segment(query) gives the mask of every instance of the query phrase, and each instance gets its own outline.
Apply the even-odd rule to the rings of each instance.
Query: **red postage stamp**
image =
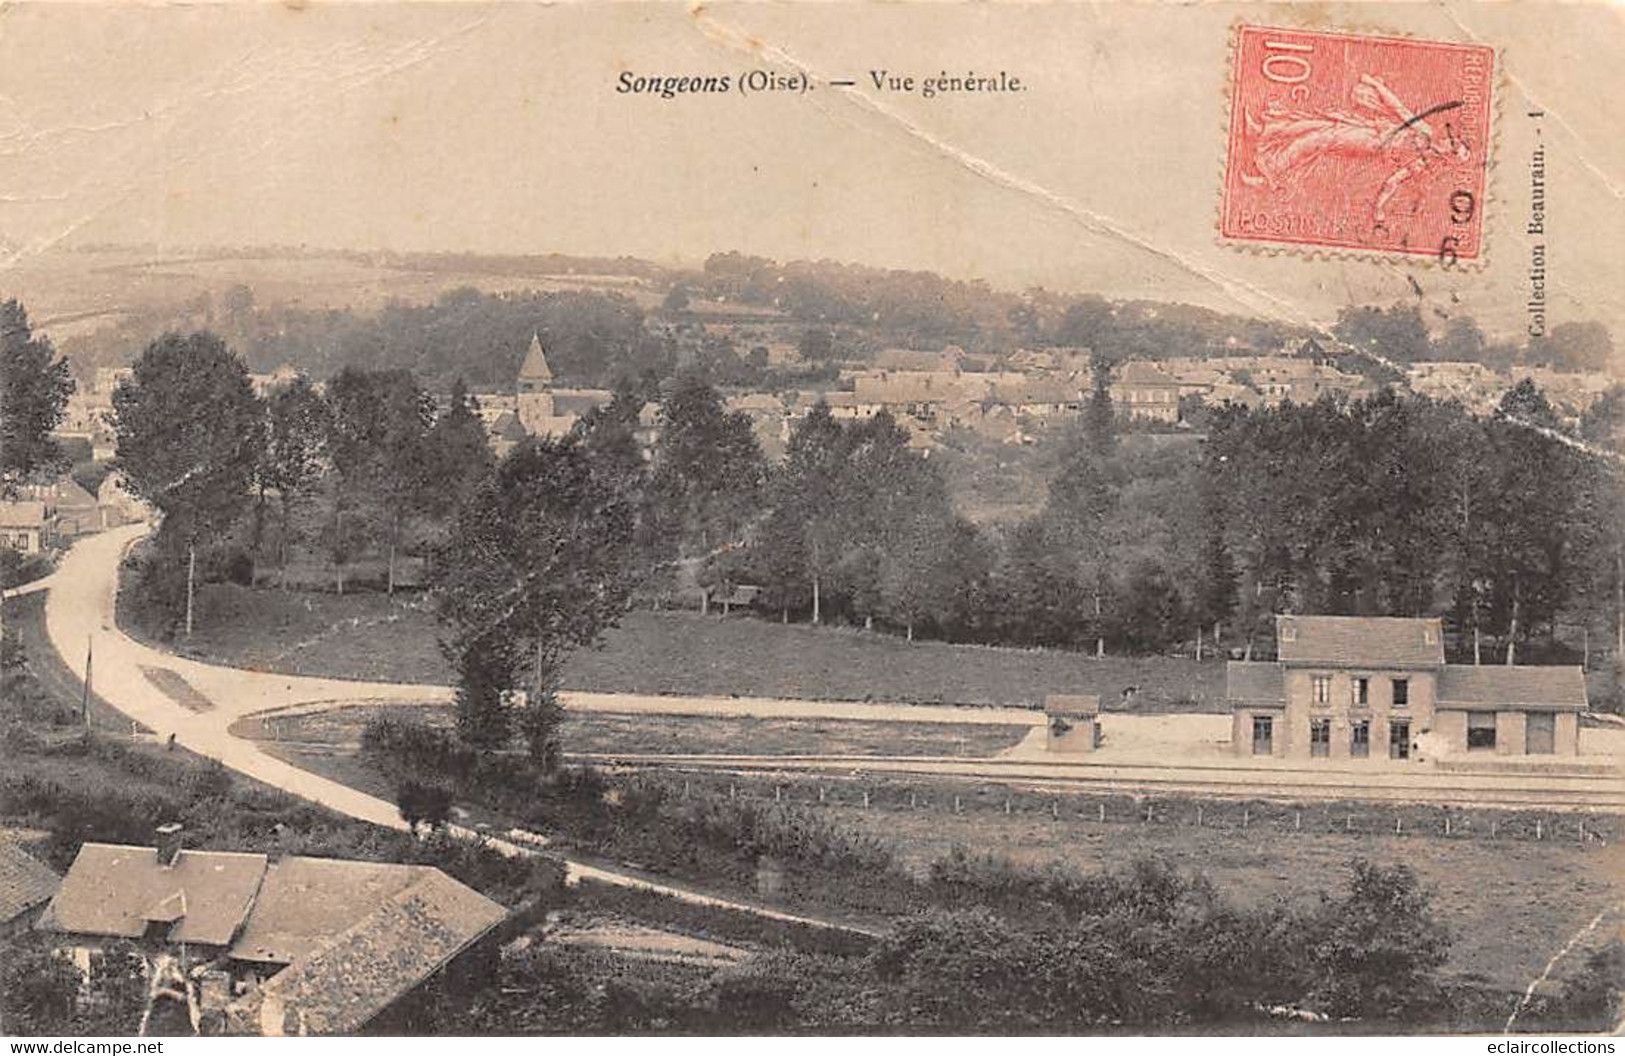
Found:
[[[1446,265],[1477,259],[1482,252],[1483,209],[1490,133],[1493,50],[1485,46],[1246,25],[1236,29],[1230,123],[1220,229],[1225,239],[1430,256]]]

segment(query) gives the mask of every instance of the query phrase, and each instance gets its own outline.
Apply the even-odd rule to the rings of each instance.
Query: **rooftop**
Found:
[[[1445,662],[1441,622],[1436,618],[1410,618],[1277,615],[1277,655],[1283,663],[1378,667],[1420,667],[1441,665]]]
[[[156,848],[87,843],[82,846],[41,924],[48,929],[79,934],[135,938],[144,935],[152,923],[169,923],[167,941],[224,946],[231,942],[253,903],[268,863],[265,854],[181,850],[171,865],[161,862]]]
[[[317,950],[272,977],[262,990],[267,1009],[282,1009],[282,1031],[289,1034],[352,1034],[503,920],[507,913],[500,905],[429,867],[411,884],[383,900],[375,909]]]
[[[0,502],[0,528],[21,529],[43,527],[46,519],[46,504],[41,501],[18,501],[14,502]]]
[[[526,381],[541,382],[552,381],[553,375],[539,339],[539,334],[533,334],[532,340],[528,348],[517,377]]]
[[[61,880],[53,871],[10,840],[0,838],[0,924],[8,922],[52,898],[58,890]]]
[[[287,964],[315,952],[329,941],[330,937],[371,914],[390,899],[421,881],[426,874],[436,871],[429,867],[296,856],[284,858],[268,867],[252,911],[229,953],[235,958],[250,961]]]
[[[1436,693],[1437,706],[1488,704],[1511,706],[1562,709],[1583,709],[1588,705],[1583,671],[1577,666],[1446,665],[1442,671]]]
[[[1226,695],[1228,700],[1261,703],[1285,703],[1284,672],[1282,664],[1270,662],[1229,661],[1227,665],[1226,678]]]

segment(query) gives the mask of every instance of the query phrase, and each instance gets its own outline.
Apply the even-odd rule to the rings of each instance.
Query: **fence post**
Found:
[[[1498,834],[1498,820],[1492,819],[1491,823],[1490,834],[1492,838],[1496,838]]]
[[[958,815],[961,811],[961,798],[957,793],[954,797],[953,808],[953,812]]]
[[[1150,824],[1153,817],[1154,805],[1148,801],[1145,818],[1145,823]]]
[[[1583,818],[1578,824],[1577,841],[1582,844],[1585,842],[1586,836],[1586,831]]]
[[[1098,805],[1099,808],[1098,813],[1099,822],[1104,824],[1106,820],[1106,805],[1104,801],[1101,801]]]
[[[775,803],[778,803],[782,801],[782,787],[775,784],[774,789],[774,793]]]
[[[822,786],[818,786],[818,800],[820,803],[824,803],[826,799],[826,789]]]
[[[1451,815],[1446,811],[1444,818],[1444,835],[1448,837],[1451,835],[1452,825]]]
[[[736,785],[731,782],[729,786],[729,797],[731,801],[736,798],[737,792]]]
[[[911,789],[910,796],[910,805],[911,809],[917,808],[917,793]]]
[[[1352,815],[1350,814],[1345,816],[1345,832],[1352,832]]]
[[[686,799],[690,797],[690,782],[686,778],[683,783],[683,798]]]
[[[1011,814],[1012,807],[1010,797],[1007,795],[1004,805],[1004,811],[1006,815]]]
[[[1196,809],[1196,823],[1197,827],[1203,827],[1203,809],[1202,804],[1198,803]]]
[[[1055,821],[1059,819],[1059,804],[1058,799],[1052,799],[1052,817]]]
[[[1301,810],[1295,811],[1294,820],[1294,831],[1301,831]]]
[[[1249,827],[1250,821],[1250,809],[1244,808],[1242,819],[1242,828],[1245,829]]]
[[[1395,834],[1397,835],[1402,834],[1402,816],[1396,814],[1395,819]]]
[[[863,808],[868,809],[870,805],[870,792],[866,788],[862,793],[862,802]]]
[[[1536,818],[1536,828],[1535,833],[1537,841],[1543,839],[1543,823],[1542,819]]]

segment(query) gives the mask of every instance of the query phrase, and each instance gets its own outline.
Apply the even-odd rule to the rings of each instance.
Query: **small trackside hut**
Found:
[[[1047,750],[1054,753],[1075,754],[1094,752],[1101,744],[1100,711],[1100,699],[1098,695],[1051,695],[1046,698],[1045,711],[1048,721]]]

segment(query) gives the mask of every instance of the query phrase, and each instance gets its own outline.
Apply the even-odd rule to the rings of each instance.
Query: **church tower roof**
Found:
[[[518,377],[523,382],[549,382],[554,378],[539,338],[539,334],[533,333],[533,337],[521,366]]]

